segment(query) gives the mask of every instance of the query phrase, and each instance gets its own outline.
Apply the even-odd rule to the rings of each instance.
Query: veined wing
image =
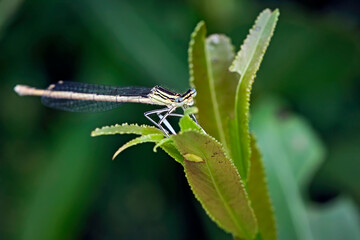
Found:
[[[120,102],[100,101],[87,100],[69,99],[64,99],[51,97],[51,92],[64,92],[81,93],[101,95],[117,96],[137,96],[146,97],[151,92],[151,88],[139,87],[121,87],[106,85],[91,84],[85,83],[66,81],[59,81],[58,83],[50,85],[48,89],[48,94],[42,96],[42,103],[46,106],[57,109],[73,112],[96,112],[109,110],[117,107],[124,103]]]

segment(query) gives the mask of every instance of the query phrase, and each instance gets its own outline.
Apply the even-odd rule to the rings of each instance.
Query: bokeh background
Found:
[[[324,208],[338,199],[346,199],[346,209],[334,219],[359,228],[360,176],[360,2],[355,0],[338,1],[332,0],[311,1],[303,0],[223,0],[175,1],[67,0],[63,1],[49,0],[0,0],[0,239],[231,239],[230,235],[224,233],[209,219],[193,196],[186,182],[182,167],[162,152],[153,153],[151,144],[137,146],[125,151],[113,162],[111,158],[114,151],[133,136],[111,136],[91,138],[89,133],[97,127],[119,123],[148,123],[142,113],[152,107],[128,104],[109,112],[88,114],[70,113],[48,109],[40,104],[40,98],[21,98],[13,92],[13,87],[20,83],[43,88],[59,80],[66,80],[115,85],[135,85],[151,87],[158,84],[180,92],[188,88],[187,48],[190,34],[198,21],[205,19],[209,33],[224,33],[231,37],[237,51],[259,12],[265,8],[279,8],[281,13],[278,25],[255,82],[252,97],[252,111],[261,111],[264,96],[279,99],[287,105],[279,114],[283,117],[294,113],[304,121],[321,146],[318,163],[301,188],[301,197],[306,205]],[[258,136],[262,148],[271,143],[271,136],[267,135],[269,142]],[[265,115],[255,114],[262,122],[268,122]],[[323,225],[324,230],[336,227],[336,222],[331,225]],[[321,239],[321,233],[316,233],[314,239]],[[339,235],[328,237],[344,237],[340,228]],[[348,240],[355,236],[348,232]],[[272,185],[271,173],[268,180]],[[265,153],[265,161],[269,161]]]

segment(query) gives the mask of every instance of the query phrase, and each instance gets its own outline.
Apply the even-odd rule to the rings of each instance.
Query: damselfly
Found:
[[[42,96],[42,103],[46,106],[57,109],[74,112],[98,112],[112,109],[124,103],[140,103],[165,106],[165,108],[149,111],[144,113],[145,117],[149,119],[152,123],[164,132],[168,136],[168,131],[162,125],[163,123],[172,134],[176,134],[176,132],[167,120],[168,116],[182,117],[184,115],[173,112],[178,108],[182,108],[184,110],[188,107],[194,105],[194,98],[197,93],[195,89],[191,88],[183,94],[175,93],[159,86],[151,88],[139,87],[121,87],[65,81],[59,81],[58,83],[52,84],[46,89],[39,89],[23,85],[18,85],[13,89],[20,95]],[[159,117],[159,121],[153,120],[150,116],[155,114]],[[195,116],[192,113],[191,117],[197,123]]]

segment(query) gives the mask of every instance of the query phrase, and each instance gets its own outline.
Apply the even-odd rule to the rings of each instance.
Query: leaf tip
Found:
[[[206,32],[206,25],[204,20],[201,20],[196,26],[194,30],[191,35],[190,47],[191,46],[194,44],[194,40],[198,34],[199,32],[204,31],[203,35],[205,36]]]
[[[153,148],[153,152],[155,152],[156,154],[158,146],[159,145],[155,145]]]
[[[91,131],[91,132],[90,136],[93,137],[99,136],[99,134],[97,132],[101,129],[97,128],[95,130]]]
[[[118,156],[121,151],[121,148],[117,150],[112,157],[113,162],[117,156]]]
[[[199,21],[195,28],[195,31],[202,28],[202,27],[206,27],[205,21],[204,20],[200,20],[202,21]]]

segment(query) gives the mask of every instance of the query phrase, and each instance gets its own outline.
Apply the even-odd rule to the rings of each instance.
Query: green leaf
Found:
[[[153,149],[154,152],[156,152],[158,147],[162,148],[166,153],[176,161],[183,165],[184,159],[182,155],[179,152],[174,145],[173,140],[170,138],[164,138],[157,142]]]
[[[202,129],[187,115],[186,115],[180,119],[179,124],[180,128],[182,132],[189,130],[193,130],[202,131]]]
[[[121,152],[130,147],[141,143],[151,142],[155,142],[156,143],[163,139],[165,137],[161,134],[147,134],[149,135],[144,135],[131,140],[119,148],[114,154],[112,159],[114,160]]]
[[[128,125],[129,124],[125,123],[121,125],[116,124],[116,125],[111,126],[105,126],[101,128],[98,128],[93,131],[92,130],[91,136],[95,137],[96,136],[106,135],[123,134],[136,134],[140,135],[155,134],[162,134],[163,136],[163,132],[159,129],[151,126],[146,125],[142,125],[140,126],[136,124],[132,124]]]
[[[237,81],[238,77],[233,73],[229,72],[228,69],[234,57],[234,50],[229,38],[223,35],[216,34],[209,37],[205,40],[206,34],[206,28],[204,22],[200,22],[197,26],[192,34],[189,49],[190,84],[196,88],[198,92],[196,100],[196,105],[199,109],[199,122],[206,132],[218,139],[227,149],[229,142],[227,130],[227,126],[228,118],[234,115],[234,101]]]
[[[171,136],[176,146],[183,156],[191,156],[190,160],[185,158],[184,166],[187,179],[196,197],[200,202],[210,217],[221,227],[226,231],[231,233],[235,236],[241,237],[247,239],[252,239],[255,235],[257,231],[257,223],[241,178],[232,162],[226,155],[220,143],[208,135],[195,131],[187,131],[179,134]],[[194,159],[201,159],[204,161],[198,162],[194,161]]]
[[[250,168],[247,186],[249,196],[258,222],[259,230],[259,234],[261,235],[261,239],[266,240],[270,240],[277,239],[276,234],[276,229],[274,213],[268,191],[264,169],[261,157],[260,152],[257,146],[256,141],[253,135],[251,135],[251,149]]]
[[[311,227],[315,240],[335,240],[340,239],[345,240],[360,239],[360,219],[356,205],[351,199],[344,197],[340,197],[332,201],[321,206],[313,206],[308,209],[308,213]]]
[[[169,138],[162,138],[161,140],[157,142],[155,146],[153,147],[153,151],[156,152],[157,152],[157,148],[162,146],[164,144],[168,142],[172,142],[173,141]]]
[[[302,119],[285,111],[283,105],[280,101],[269,98],[263,100],[261,104],[255,106],[256,111],[253,111],[251,125],[253,130],[258,139],[259,146],[262,151],[269,185],[269,189],[275,210],[275,215],[278,228],[278,235],[279,239],[313,239],[308,217],[306,213],[306,205],[301,196],[301,183],[309,179],[298,178],[300,171],[302,176],[310,177],[310,173],[314,172],[315,168],[319,165],[323,152],[319,141],[307,123]],[[311,152],[315,153],[317,152],[322,154],[308,154]],[[302,163],[305,168],[299,167]]]
[[[180,152],[178,150],[174,145],[173,141],[169,142],[165,141],[167,142],[162,143],[162,145],[160,147],[171,157],[176,161],[181,164],[183,165],[184,163],[184,159]]]
[[[241,47],[241,48],[230,68],[230,71],[237,72],[240,76],[236,92],[235,103],[235,121],[229,125],[231,126],[230,132],[232,133],[231,148],[232,157],[235,161],[235,164],[244,180],[246,181],[249,169],[250,147],[249,124],[249,105],[251,88],[263,57],[271,38],[276,25],[279,14],[278,9],[272,12],[268,9],[265,9],[258,17],[252,29]]]

